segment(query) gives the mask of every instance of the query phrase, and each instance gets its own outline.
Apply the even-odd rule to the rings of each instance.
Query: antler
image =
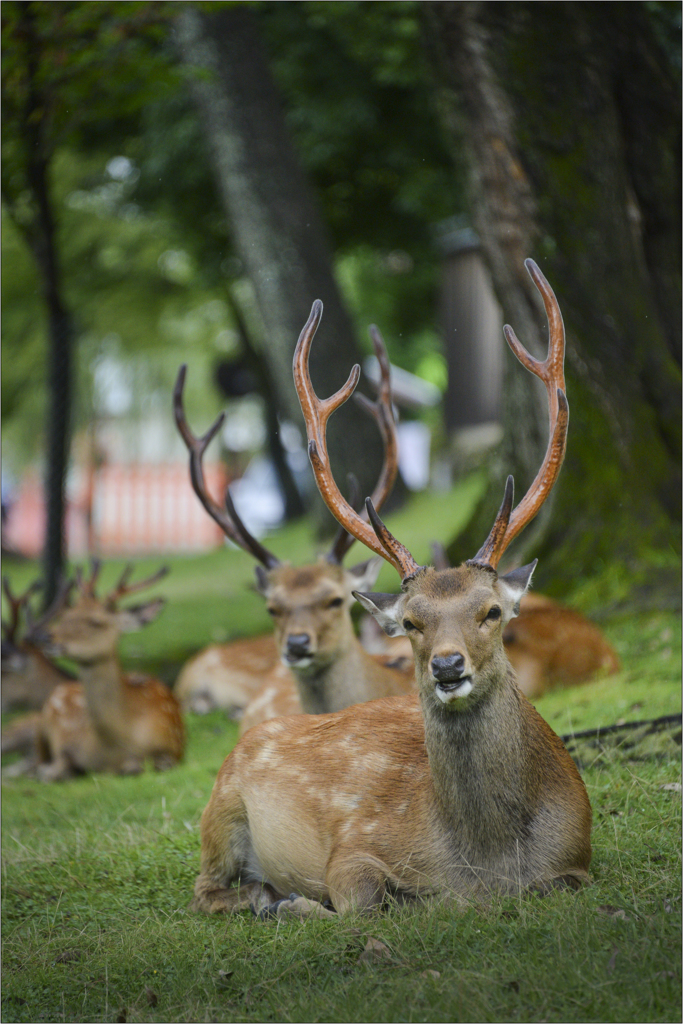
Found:
[[[311,345],[322,316],[323,306],[321,300],[315,300],[309,318],[300,335],[293,360],[294,381],[307,429],[309,456],[318,487],[327,506],[346,531],[393,565],[405,578],[421,568],[406,549],[396,541],[381,523],[374,509],[375,502],[381,503],[386,497],[395,477],[396,467],[391,467],[392,460],[397,460],[395,442],[395,428],[391,409],[388,373],[385,378],[384,366],[376,417],[382,431],[387,431],[385,442],[385,465],[372,499],[366,499],[366,507],[372,526],[345,501],[332,476],[326,442],[326,426],[330,415],[349,398],[358,383],[360,368],[358,364],[353,367],[346,383],[330,398],[322,400],[315,394],[310,377],[308,362]],[[379,344],[382,338],[375,327],[370,333],[381,365]],[[381,524],[382,536],[377,533],[375,522]],[[392,436],[394,447],[386,442]],[[389,548],[384,546],[390,538]]]
[[[372,498],[375,507],[380,508],[392,490],[398,470],[398,450],[396,426],[393,410],[391,388],[390,363],[381,333],[375,325],[371,325],[369,331],[380,370],[380,381],[378,387],[378,398],[374,403],[359,391],[353,395],[354,399],[377,423],[382,438],[384,450],[384,462]],[[340,564],[355,538],[341,525],[331,549],[326,560]],[[349,474],[349,504],[356,512],[360,496],[357,481],[353,474]]]
[[[528,272],[542,296],[549,325],[549,349],[545,361],[541,362],[531,356],[518,339],[510,326],[504,326],[504,335],[511,349],[525,367],[544,382],[548,394],[550,435],[545,457],[537,475],[526,494],[513,511],[513,477],[508,477],[504,499],[489,536],[472,561],[496,567],[509,544],[535,516],[550,493],[560,471],[566,448],[569,411],[565,392],[564,369],[565,338],[564,327],[559,305],[552,289],[537,264],[530,258],[524,262]]]
[[[249,533],[236,515],[229,495],[226,491],[226,509],[221,508],[213,499],[209,493],[205,481],[202,462],[204,452],[224,421],[225,413],[221,413],[214,423],[203,436],[197,438],[190,429],[185,416],[183,405],[183,392],[187,367],[184,363],[180,368],[174,389],[173,400],[175,421],[182,438],[190,454],[190,476],[193,488],[203,506],[208,513],[221,528],[227,537],[258,560],[268,569],[280,564],[279,560]]]
[[[120,578],[110,593],[102,599],[102,603],[110,610],[114,610],[120,600],[132,594],[149,587],[167,575],[170,570],[168,566],[163,566],[150,577],[132,584],[128,582],[134,570],[134,564],[130,563],[125,566]]]
[[[2,587],[9,607],[10,621],[2,620],[2,627],[5,640],[11,644],[16,644],[22,608],[27,614],[27,619],[29,612],[29,598],[43,586],[42,581],[38,580],[34,581],[23,594],[16,596],[12,593],[8,577],[4,576],[2,580]]]

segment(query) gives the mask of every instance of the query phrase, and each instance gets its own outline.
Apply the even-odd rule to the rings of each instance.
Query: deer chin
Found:
[[[435,692],[440,701],[445,704],[449,704],[466,697],[473,691],[473,681],[471,675],[467,675],[455,680],[435,682]]]
[[[301,657],[291,657],[285,654],[281,659],[283,665],[289,669],[298,669],[300,670],[310,668],[314,662],[314,655],[309,654]]]

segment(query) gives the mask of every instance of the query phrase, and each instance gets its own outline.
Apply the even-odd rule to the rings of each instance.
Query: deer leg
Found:
[[[176,766],[178,762],[178,758],[169,753],[163,753],[154,756],[153,761],[154,769],[158,771],[166,771]]]
[[[281,898],[268,884],[261,882],[250,882],[227,887],[204,873],[200,873],[195,884],[195,895],[188,908],[191,912],[199,912],[207,914],[224,913],[236,913],[246,909],[253,909],[257,913],[276,902]]]
[[[132,756],[123,761],[118,769],[117,774],[122,775],[138,775],[143,771],[144,767],[143,761],[139,758]]]
[[[383,901],[387,891],[387,880],[391,875],[390,869],[375,857],[349,854],[334,856],[328,865],[325,882],[332,902],[339,915],[354,911],[364,913],[379,907]]]
[[[71,777],[76,774],[69,758],[65,754],[61,754],[52,761],[47,763],[42,763],[37,766],[37,777],[44,782],[62,781]]]

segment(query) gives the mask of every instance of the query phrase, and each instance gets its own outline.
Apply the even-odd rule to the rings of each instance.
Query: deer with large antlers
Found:
[[[76,580],[77,598],[71,606],[67,603],[73,584],[63,587],[55,602],[35,628],[35,636],[51,650],[76,662],[79,667],[79,682],[62,684],[55,689],[43,707],[36,737],[38,777],[45,781],[57,781],[84,772],[105,771],[123,774],[139,774],[148,758],[157,770],[166,770],[182,759],[185,743],[184,725],[178,703],[169,689],[157,679],[122,672],[117,655],[119,634],[139,629],[155,619],[163,607],[164,599],[156,599],[137,606],[118,607],[121,600],[159,580],[168,571],[164,568],[148,579],[130,585],[131,566],[127,567],[113,590],[104,597],[97,597],[95,589],[101,563],[93,562],[91,577],[85,580],[79,573]]]
[[[196,437],[189,427],[183,407],[183,393],[186,367],[180,369],[174,392],[174,413],[177,426],[190,454],[190,477],[194,490],[208,514],[219,524],[226,536],[257,560],[256,585],[272,617],[281,664],[265,673],[255,664],[259,687],[245,713],[243,729],[278,714],[302,711],[309,714],[333,712],[358,702],[409,692],[413,687],[411,674],[388,666],[365,651],[356,638],[350,614],[354,590],[373,586],[381,564],[376,558],[346,570],[341,562],[355,539],[341,526],[327,555],[315,563],[297,567],[282,562],[250,534],[235,509],[230,492],[226,491],[224,508],[213,499],[207,488],[202,465],[203,454],[223,422],[223,413],[202,437]],[[359,396],[361,403],[378,424],[384,442],[384,461],[372,500],[383,504],[393,485],[398,467],[396,432],[391,403],[389,362],[379,331],[373,327],[369,329],[381,370],[380,392],[376,403]],[[244,686],[244,667],[242,658],[235,701]],[[187,702],[190,696],[184,685],[178,696]]]
[[[400,594],[355,594],[389,634],[407,633],[413,646],[419,695],[369,702],[329,716],[276,719],[248,732],[224,762],[203,815],[201,871],[195,886],[194,908],[208,913],[278,902],[292,892],[300,893],[311,912],[324,915],[326,899],[340,912],[373,908],[389,893],[402,897],[437,894],[460,901],[491,890],[515,893],[526,887],[578,886],[589,877],[591,810],[584,783],[561,741],[519,691],[503,650],[502,633],[527,589],[536,562],[500,576],[496,566],[509,543],[540,509],[558,474],[565,451],[568,414],[563,375],[564,331],[557,299],[537,266],[529,259],[526,266],[542,295],[550,326],[549,355],[543,364],[530,356],[507,326],[505,338],[524,366],[545,381],[550,405],[550,441],[541,469],[525,497],[514,510],[512,480],[488,538],[472,560],[459,567],[440,571],[419,565],[405,547],[389,533],[368,499],[369,526],[342,498],[330,471],[325,439],[325,420],[356,387],[358,367],[337,395],[323,403],[316,398],[307,369],[308,354],[323,308],[317,301],[299,339],[294,361],[295,380],[308,430],[310,456],[320,491],[342,526],[398,569],[402,582]]]

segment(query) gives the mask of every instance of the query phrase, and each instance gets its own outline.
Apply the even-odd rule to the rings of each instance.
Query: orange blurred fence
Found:
[[[66,523],[67,550],[69,557],[80,557],[92,553],[110,556],[175,551],[202,551],[220,546],[224,539],[223,533],[203,509],[189,484],[186,464],[105,465],[88,478],[80,474],[68,488]],[[6,545],[30,557],[40,557],[45,534],[45,507],[42,481],[34,471],[24,476],[3,528],[3,540]],[[204,466],[208,489],[219,500],[228,482],[224,466],[216,463]]]

